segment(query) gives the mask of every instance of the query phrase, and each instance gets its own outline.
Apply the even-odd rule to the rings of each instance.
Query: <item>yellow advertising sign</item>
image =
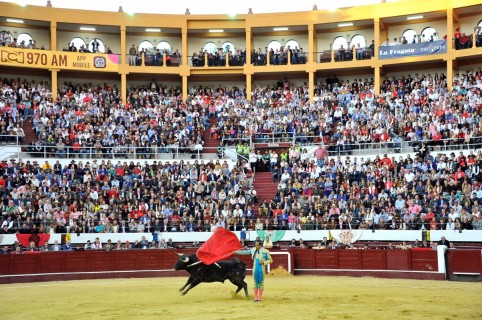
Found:
[[[0,47],[0,65],[37,68],[52,69],[60,69],[86,71],[118,72],[119,59],[119,55],[107,54],[88,53],[76,52],[53,51]]]

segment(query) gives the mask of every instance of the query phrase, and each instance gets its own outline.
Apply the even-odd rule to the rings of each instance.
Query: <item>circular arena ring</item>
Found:
[[[53,320],[60,319],[208,319],[385,319],[470,319],[482,318],[480,306],[482,295],[481,283],[396,279],[306,276],[285,276],[282,272],[280,276],[268,276],[265,282],[265,292],[262,303],[252,303],[252,276],[247,277],[251,297],[245,298],[243,294],[234,295],[234,286],[229,283],[201,284],[184,296],[180,296],[178,289],[184,284],[186,277],[172,277],[137,279],[105,279],[58,282],[23,283],[0,285],[2,296],[2,319],[28,319],[42,314]]]

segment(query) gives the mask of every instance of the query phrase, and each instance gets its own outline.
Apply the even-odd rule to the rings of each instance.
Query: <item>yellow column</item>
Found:
[[[316,74],[312,71],[310,71],[309,74],[309,84],[308,82],[309,90],[309,101],[312,102],[313,102],[314,94],[315,75]]]
[[[380,21],[379,17],[376,17],[374,20],[374,49],[375,55],[376,57],[378,53],[378,49],[381,43],[380,40],[381,35],[380,34]]]
[[[375,96],[379,96],[380,92],[381,78],[381,67],[377,66],[374,68],[375,86]]]
[[[246,74],[246,95],[247,100],[249,100],[251,99],[252,91],[252,75],[250,74]]]
[[[57,101],[57,99],[58,93],[57,95],[58,89],[58,71],[60,70],[55,69],[51,69],[51,78],[52,96],[54,101]]]
[[[251,60],[252,44],[252,40],[251,35],[252,37],[251,31],[251,27],[247,27],[245,28],[246,38],[246,64],[251,64]]]
[[[454,46],[454,39],[453,41],[454,33],[454,22],[453,9],[451,8],[447,8],[447,45],[448,51],[455,49]]]
[[[122,25],[120,28],[120,38],[121,42],[120,44],[121,48],[120,52],[121,58],[121,64],[126,64],[129,62],[127,56],[127,52],[126,33],[126,26]]]
[[[182,65],[184,66],[188,66],[188,42],[187,31],[187,27],[183,27],[182,30],[182,54],[181,52],[182,58]]]
[[[307,63],[316,62],[317,43],[316,38],[316,34],[314,26],[314,24],[309,24],[308,27],[308,58]]]
[[[453,87],[454,68],[454,64],[452,59],[448,59],[447,62],[447,89],[450,93],[452,91]]]
[[[123,103],[127,103],[127,74],[125,73],[121,73],[121,99]]]
[[[388,30],[384,23],[378,19],[378,20],[379,21],[378,28],[374,30],[378,30],[379,34],[374,40],[375,40],[375,51],[378,51],[378,47],[389,37],[388,32]],[[378,44],[377,46],[377,42],[378,40]]]
[[[186,101],[188,93],[188,77],[185,75],[183,75],[182,78],[182,89],[183,101]]]
[[[57,25],[56,21],[51,21],[50,30],[50,50],[54,51],[58,50],[57,45]]]

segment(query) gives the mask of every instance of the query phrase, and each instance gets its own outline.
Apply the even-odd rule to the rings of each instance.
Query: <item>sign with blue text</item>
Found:
[[[379,59],[389,59],[406,57],[413,56],[420,56],[447,53],[447,40],[438,40],[440,41],[435,41],[419,43],[391,46],[385,46],[379,47]]]

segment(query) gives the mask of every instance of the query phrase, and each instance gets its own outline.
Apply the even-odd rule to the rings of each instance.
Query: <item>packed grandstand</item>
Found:
[[[29,62],[31,52],[57,52],[39,39],[57,41],[14,31],[9,23],[0,32],[0,39],[5,75],[0,74],[0,211],[0,234],[99,234],[139,233],[139,242],[147,241],[145,235],[153,234],[151,248],[168,247],[169,234],[185,232],[211,232],[220,227],[243,233],[248,231],[377,230],[421,230],[425,240],[426,231],[441,230],[455,231],[482,230],[482,122],[482,73],[477,48],[482,47],[482,25],[464,11],[468,22],[443,24],[440,33],[425,22],[422,31],[392,29],[390,23],[406,25],[405,17],[392,21],[370,36],[335,34],[333,42],[315,45],[317,31],[321,40],[332,32],[334,27],[311,24],[305,33],[311,40],[276,39],[261,47],[259,39],[243,48],[230,42],[210,41],[200,50],[181,51],[165,41],[130,46],[126,33],[133,39],[142,31],[121,29],[124,48],[104,45],[100,38],[76,37],[66,45],[57,45],[67,61],[69,54],[98,58],[95,66],[85,71],[89,76],[72,73],[74,80],[59,81],[57,68],[49,68],[50,78],[16,72],[24,52]],[[422,58],[413,65],[403,61],[393,67],[386,63],[386,76],[382,73],[384,55],[393,55],[392,59],[405,58],[418,48],[425,52],[446,54],[443,62]],[[122,73],[121,82],[96,79],[91,71],[112,66],[110,59],[115,60],[113,72]],[[33,240],[27,249],[16,243],[4,252],[41,251],[46,249]],[[186,32],[179,30],[178,45],[187,50]],[[369,34],[381,22],[379,18],[368,33],[361,23],[353,31]],[[192,87],[184,70],[194,70]],[[152,80],[146,81],[142,70],[148,70]],[[294,37],[303,30],[285,31]],[[259,29],[259,38],[266,36],[267,30]],[[129,72],[135,80],[127,85]],[[245,27],[251,34],[257,28]],[[332,64],[325,71],[321,64]]]
[[[3,138],[21,136],[22,123],[32,122],[37,137],[25,151],[33,156],[27,161],[16,158],[4,159],[0,165],[2,233],[137,233],[213,231],[219,227],[234,230],[319,230],[342,229],[417,230],[482,230],[481,151],[477,151],[482,142],[479,109],[482,104],[482,72],[480,68],[455,75],[452,92],[447,91],[445,74],[415,74],[383,81],[379,97],[373,93],[374,81],[358,79],[352,82],[330,78],[316,85],[314,102],[307,101],[305,86],[293,87],[286,78],[269,87],[257,89],[248,101],[244,91],[234,88],[201,88],[185,101],[178,99],[180,92],[163,88],[130,88],[127,103],[119,103],[119,90],[106,84],[95,86],[65,84],[57,94],[57,102],[52,102],[49,84],[17,79],[2,79],[1,100]],[[202,146],[205,131],[224,146],[234,140],[240,157],[230,167],[225,160],[165,160],[146,163],[158,153],[170,153],[172,148],[192,148],[196,143]],[[253,187],[257,172],[269,172],[276,187],[272,197],[260,203]],[[246,147],[251,140],[263,140],[268,136],[275,141],[293,141],[292,147],[267,149],[262,154]],[[371,159],[352,155],[353,149],[374,148],[370,143],[390,152]],[[408,143],[416,152],[415,157],[397,155],[403,143]],[[35,148],[48,156],[52,161],[35,161]],[[137,161],[118,160],[119,153],[133,159],[135,148]],[[70,160],[64,165],[54,158]],[[448,148],[453,152],[441,153]]]

